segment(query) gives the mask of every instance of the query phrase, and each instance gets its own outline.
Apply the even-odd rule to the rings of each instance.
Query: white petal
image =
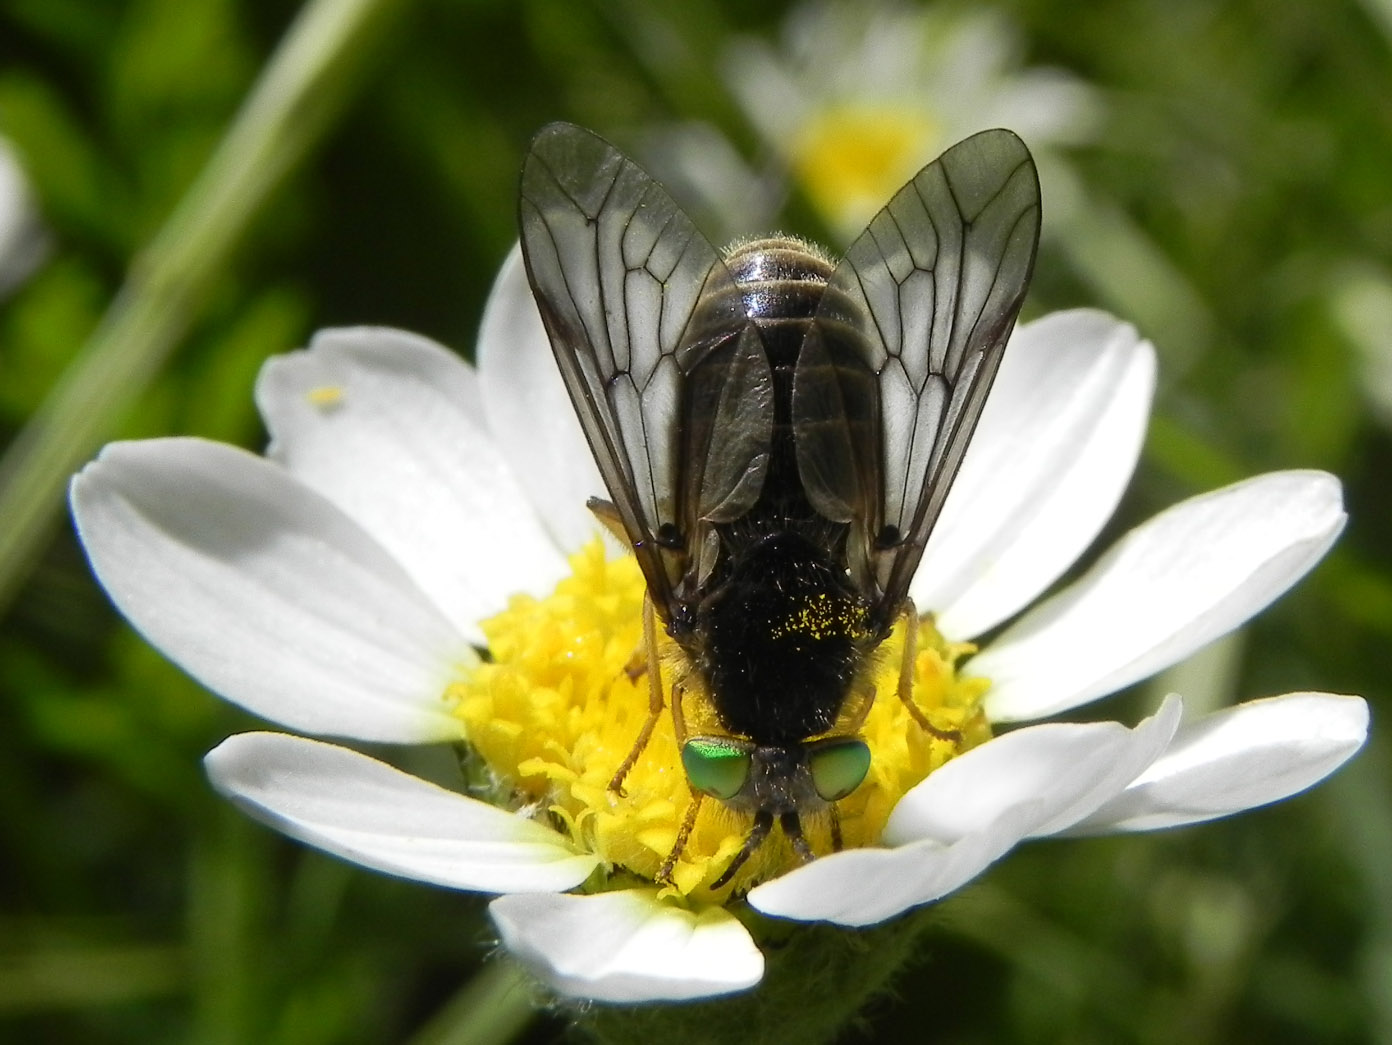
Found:
[[[936,900],[967,884],[1026,836],[1018,825],[1003,819],[952,844],[943,844],[929,839],[889,849],[875,848],[852,849],[822,857],[752,890],[747,897],[752,907],[770,916],[809,921],[825,921],[852,927],[872,925],[896,916],[913,907]]]
[[[1338,479],[1319,471],[1292,471],[1266,474],[1181,503],[1133,530],[1107,552],[1082,579],[1027,614],[968,664],[968,673],[992,680],[985,708],[993,721],[1009,721],[1049,715],[1115,691],[1174,663],[1237,626],[1281,595],[1319,560],[1337,537],[1345,522]]]
[[[660,902],[652,890],[629,890],[588,895],[519,895],[500,897],[489,906],[504,946],[544,983],[565,996],[617,1003],[687,1000],[743,990],[756,985],[763,975],[764,959],[743,925],[722,907],[693,911]]]
[[[340,511],[266,460],[229,446],[189,438],[112,444],[72,482],[71,499],[78,530],[96,575],[120,610],[149,641],[210,690],[269,719],[302,731],[402,742],[458,738],[461,726],[442,704],[445,688],[474,656],[464,639],[445,621],[389,556]]]
[[[490,295],[480,331],[477,358],[488,422],[511,466],[559,547],[574,551],[598,532],[596,521],[586,507],[587,498],[608,496],[567,394],[527,280],[518,247],[507,258]]]
[[[1161,829],[1214,819],[1284,799],[1309,788],[1339,768],[1358,751],[1368,737],[1368,708],[1362,698],[1318,693],[1299,693],[1244,703],[1182,727],[1166,752],[1123,792],[1097,810],[1070,833],[1087,834]]]
[[[750,892],[749,903],[766,914],[803,920],[825,920],[852,926],[874,924],[941,897],[964,885],[1023,839],[1054,833],[1076,822],[1116,795],[1164,749],[1178,725],[1181,703],[1172,697],[1151,717],[1130,731],[1116,723],[1040,725],[1006,734],[949,762],[907,795],[893,813],[884,840],[893,847],[858,849],[822,857]]]
[[[389,551],[462,633],[481,642],[477,622],[503,609],[512,593],[546,593],[565,572],[565,560],[542,527],[530,503],[483,424],[475,372],[446,349],[420,336],[383,328],[322,330],[308,349],[272,359],[264,367],[257,385],[257,401],[273,438],[267,455],[344,510]]]
[[[1143,439],[1155,377],[1155,349],[1130,326],[1098,311],[1078,310],[1053,314],[1020,328],[1012,337],[984,413],[910,591],[919,607],[936,612],[940,629],[957,640],[972,638],[1017,612],[1060,576],[1090,544],[1113,511],[1133,471]]]
[[[354,751],[334,745],[276,733],[248,733],[230,737],[205,757],[205,767],[215,787],[257,818],[292,837],[369,868],[446,887],[491,892],[547,892],[571,888],[583,882],[598,863],[593,855],[575,852],[561,834],[524,817],[444,789]]]
[[[892,846],[927,838],[948,844],[980,830],[982,826],[1021,809],[1031,811],[1018,825],[1030,836],[1047,836],[1070,826],[1119,793],[1164,752],[1179,726],[1182,704],[1171,695],[1156,713],[1130,730],[1119,723],[1048,723],[1014,730],[969,751],[947,763],[906,794],[893,811],[884,831],[884,842]]]

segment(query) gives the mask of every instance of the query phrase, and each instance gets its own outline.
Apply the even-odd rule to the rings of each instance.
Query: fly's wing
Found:
[[[853,522],[850,569],[871,576],[879,590],[878,623],[887,624],[898,611],[969,442],[1024,297],[1033,266],[1039,234],[1041,205],[1036,168],[1023,142],[1008,130],[989,130],[957,143],[900,190],[852,245],[830,279],[795,372],[793,411],[800,473],[812,503],[827,517]]]
[[[766,468],[772,420],[772,376],[755,327],[747,320],[740,293],[719,255],[659,184],[602,138],[570,124],[552,124],[536,135],[524,164],[521,183],[520,221],[523,253],[530,281],[561,372],[613,502],[640,563],[658,612],[666,618],[701,518],[738,516],[756,499]],[[702,412],[701,423],[687,424],[694,405]]]

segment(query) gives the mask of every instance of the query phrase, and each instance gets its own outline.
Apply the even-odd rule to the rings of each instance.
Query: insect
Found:
[[[919,727],[944,736],[911,701],[916,616],[907,589],[970,440],[1025,294],[1036,254],[1041,206],[1036,168],[1024,144],[1009,130],[987,130],[952,147],[895,194],[837,264],[803,241],[775,235],[717,251],[660,185],[605,140],[579,127],[557,122],[537,133],[521,171],[520,227],[526,271],[562,375],[610,498],[590,507],[631,545],[646,582],[644,629],[650,714],[609,787],[618,792],[666,707],[656,654],[659,623],[682,653],[669,707],[693,801],[659,879],[669,878],[706,795],[752,817],[752,828],[714,887],[727,883],[778,825],[801,860],[812,859],[802,820],[831,813],[833,847],[842,845],[835,805],[864,781],[872,756],[857,731],[876,695],[870,676],[875,652],[901,617],[910,623],[898,689]],[[709,702],[720,730],[688,735],[683,704],[691,690]]]

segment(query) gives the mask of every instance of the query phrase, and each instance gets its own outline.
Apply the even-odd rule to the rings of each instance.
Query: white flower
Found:
[[[543,595],[567,572],[564,555],[594,533],[583,498],[602,489],[567,403],[515,253],[496,286],[482,331],[477,372],[427,340],[382,328],[324,331],[307,350],[269,361],[256,393],[273,440],[266,457],[191,438],[113,444],[73,482],[72,507],[94,569],[120,609],[150,641],[216,693],[295,731],[403,743],[462,740],[463,727],[444,694],[477,667],[480,623],[520,591]],[[970,880],[1021,840],[1049,835],[1145,830],[1207,820],[1284,798],[1313,784],[1350,757],[1366,737],[1367,707],[1358,697],[1297,693],[1242,705],[1187,724],[1176,696],[1134,729],[1113,722],[1027,725],[980,744],[933,772],[893,809],[882,845],[830,854],[753,889],[748,902],[773,916],[865,926],[942,896]],[[740,920],[720,904],[668,902],[654,886],[571,893],[602,869],[599,855],[539,821],[427,783],[344,747],[282,733],[232,736],[206,757],[214,786],[281,831],[368,867],[449,887],[499,893],[490,909],[505,946],[560,993],[612,1001],[691,998],[748,988],[760,980],[764,959]],[[1013,616],[1058,578],[1093,539],[1117,501],[1138,456],[1154,375],[1154,351],[1129,327],[1095,311],[1054,314],[1018,330],[913,594],[952,639],[967,639]],[[1338,481],[1319,472],[1271,473],[1183,503],[1128,534],[1084,576],[1022,616],[967,665],[991,683],[985,707],[995,722],[1024,720],[1072,708],[1150,675],[1238,625],[1279,595],[1320,558],[1344,524]]]
[[[1030,143],[1047,174],[1046,152],[1051,145],[1087,139],[1096,123],[1099,105],[1090,88],[1060,69],[1021,67],[1018,33],[1002,12],[982,7],[963,12],[906,4],[817,0],[794,7],[786,19],[780,48],[749,38],[730,46],[722,66],[725,78],[752,124],[797,176],[809,196],[839,235],[847,239],[860,231],[888,197],[947,145],[989,127],[1010,127]]]

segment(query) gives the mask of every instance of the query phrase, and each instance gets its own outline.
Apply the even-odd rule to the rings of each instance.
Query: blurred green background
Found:
[[[1301,689],[1362,693],[1373,703],[1374,740],[1346,771],[1306,796],[1238,819],[1167,834],[1029,845],[945,904],[922,955],[846,1041],[1392,1042],[1392,769],[1379,715],[1392,661],[1392,0],[1114,0],[893,8],[889,33],[858,40],[834,8],[705,0],[670,5],[626,0],[320,0],[307,31],[285,0],[6,0],[0,3],[0,131],[27,176],[35,212],[0,249],[0,437],[12,450],[0,470],[0,613],[0,1039],[50,1042],[446,1042],[458,1037],[470,982],[492,947],[482,899],[384,878],[297,846],[253,824],[209,793],[199,758],[225,734],[258,725],[186,679],[123,626],[90,576],[53,493],[107,439],[193,433],[260,448],[263,435],[249,395],[258,365],[328,324],[391,324],[426,333],[468,355],[493,273],[514,239],[516,174],[530,134],[559,117],[597,128],[670,181],[715,236],[771,220],[835,245],[847,223],[827,155],[922,165],[961,132],[1016,119],[1044,168],[1046,237],[1027,314],[1094,304],[1134,321],[1160,350],[1161,384],[1144,460],[1110,535],[1182,497],[1267,469],[1316,466],[1342,476],[1352,521],[1333,554],[1304,583],[1246,629],[1163,678],[1087,713],[1135,721],[1169,687],[1199,706]],[[516,1040],[556,1041],[566,1023],[542,1014]],[[916,25],[927,44],[892,57]],[[260,99],[224,139],[252,90]],[[778,103],[780,81],[801,105]],[[882,199],[908,175],[890,172]]]

